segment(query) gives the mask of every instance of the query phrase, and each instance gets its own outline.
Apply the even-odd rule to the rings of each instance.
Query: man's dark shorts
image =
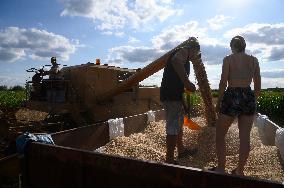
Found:
[[[220,111],[220,113],[230,116],[234,116],[233,117],[241,115],[253,115],[256,111],[256,105],[255,96],[253,92],[250,87],[245,88],[237,87],[231,88],[233,87],[229,87],[224,93],[222,100]]]

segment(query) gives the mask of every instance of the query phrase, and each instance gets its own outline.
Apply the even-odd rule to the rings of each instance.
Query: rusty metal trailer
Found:
[[[93,151],[109,142],[109,127],[107,122],[103,122],[99,124],[83,127],[52,134],[52,137],[57,145],[49,145],[37,143],[32,143],[28,146],[25,161],[25,167],[24,176],[25,182],[28,187],[39,187],[43,188],[48,187],[58,188],[67,187],[77,188],[102,187],[199,187],[246,187],[269,188],[284,187],[280,183],[247,177],[241,177],[229,175],[224,175],[200,169],[149,161],[139,160],[131,158],[104,154]],[[125,136],[129,135],[136,132],[141,132],[147,124],[147,114],[141,114],[134,116],[124,118]],[[163,111],[156,111],[156,120],[163,120]]]

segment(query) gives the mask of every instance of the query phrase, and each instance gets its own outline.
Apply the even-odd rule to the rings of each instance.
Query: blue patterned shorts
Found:
[[[245,88],[237,87],[231,88],[233,87],[228,87],[226,91],[224,93],[221,104],[220,113],[230,116],[234,116],[233,117],[241,115],[253,115],[256,111],[256,103],[254,94],[250,87]]]

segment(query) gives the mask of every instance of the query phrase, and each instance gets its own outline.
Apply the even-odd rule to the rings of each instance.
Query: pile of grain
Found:
[[[108,154],[131,157],[136,159],[140,159],[159,162],[164,162],[166,149],[165,144],[165,121],[151,122],[144,132],[130,135],[129,137],[118,137],[99,149],[100,152]],[[258,135],[257,127],[253,127],[251,134],[251,151],[245,170],[245,175],[265,179],[282,182],[284,181],[284,175],[280,161],[280,157],[275,146],[266,146],[262,145]],[[206,126],[206,120],[203,118],[193,118],[203,128],[199,131],[193,131],[184,126],[184,143],[186,147],[198,147],[198,152],[196,156],[184,158],[178,160],[180,165],[194,167],[203,169],[212,166],[216,166],[217,160],[215,150],[215,128]],[[227,145],[227,166],[226,171],[229,172],[236,167],[238,159],[238,152],[239,144],[237,123],[234,123],[230,128],[226,137]]]
[[[106,145],[98,149],[100,150],[98,151],[108,154],[131,157],[138,159],[149,160],[159,162],[163,162],[165,159],[165,129],[162,127],[164,123],[163,121],[159,122],[150,123],[147,127],[143,133],[139,133],[133,134],[128,137],[118,137],[114,139]]]
[[[48,114],[48,113],[40,111],[27,109],[28,108],[20,108],[15,114],[15,116],[16,120],[21,122],[23,123],[27,122],[27,123],[31,121],[40,121],[44,119]]]

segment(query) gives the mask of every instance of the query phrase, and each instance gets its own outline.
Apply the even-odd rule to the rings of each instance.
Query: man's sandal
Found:
[[[193,156],[193,155],[197,154],[198,150],[197,148],[189,149],[187,148],[185,149],[180,153],[178,155],[179,160],[180,158],[184,158],[189,156]]]

